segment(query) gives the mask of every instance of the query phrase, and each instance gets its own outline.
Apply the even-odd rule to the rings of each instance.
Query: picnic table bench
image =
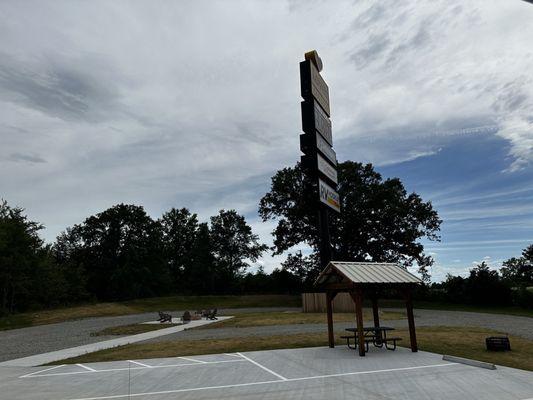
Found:
[[[363,327],[364,337],[364,341],[367,352],[369,349],[369,343],[371,343],[376,347],[381,348],[384,343],[387,350],[395,350],[397,346],[397,342],[403,339],[399,337],[387,337],[386,335],[388,331],[392,331],[396,328],[386,327]],[[346,328],[345,330],[349,332],[353,333],[353,335],[349,335],[341,336],[342,339],[346,339],[348,348],[355,349],[357,348],[357,328]],[[354,339],[354,345],[353,348],[350,344],[350,339]],[[388,346],[390,342],[392,342],[392,346]]]

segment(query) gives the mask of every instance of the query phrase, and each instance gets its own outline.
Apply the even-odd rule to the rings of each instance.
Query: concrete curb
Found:
[[[491,370],[495,370],[496,366],[493,364],[485,362],[469,359],[453,356],[447,355],[443,355],[443,360],[452,362],[459,363],[472,366]]]

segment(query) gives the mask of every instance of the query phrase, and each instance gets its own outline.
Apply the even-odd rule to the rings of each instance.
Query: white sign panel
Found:
[[[336,154],[335,152],[319,133],[316,133],[316,141],[318,150],[324,155],[336,166],[337,164]]]
[[[318,170],[336,184],[338,183],[338,181],[337,172],[335,168],[331,166],[331,164],[319,154],[317,154],[317,164]]]
[[[320,179],[318,179],[319,193],[319,197],[321,202],[327,205],[336,211],[340,213],[340,199],[338,193],[323,181]]]

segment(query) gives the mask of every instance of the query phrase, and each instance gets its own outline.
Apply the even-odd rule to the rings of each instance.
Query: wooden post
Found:
[[[375,327],[379,327],[380,325],[379,316],[378,301],[377,294],[373,294],[372,299],[372,305],[373,313],[374,325]]]
[[[418,350],[417,344],[416,333],[414,318],[412,298],[412,289],[413,288],[409,287],[405,289],[404,294],[405,297],[407,314],[409,330],[410,338],[410,343],[412,352],[417,352]]]
[[[357,332],[359,352],[359,356],[365,356],[365,347],[363,325],[363,313],[362,309],[363,295],[362,290],[359,286],[355,288],[355,293],[350,292],[350,294],[355,303],[356,315]]]
[[[328,340],[329,346],[330,348],[334,348],[334,343],[333,320],[333,315],[332,304],[333,300],[337,293],[328,291],[327,293],[326,291],[326,302],[327,314],[328,336]]]
[[[378,301],[377,293],[374,292],[372,295],[372,300],[371,298],[372,304],[372,309],[373,313],[374,325],[376,327],[380,327]],[[376,331],[376,336],[380,343],[381,342],[382,334],[381,336],[381,331]]]

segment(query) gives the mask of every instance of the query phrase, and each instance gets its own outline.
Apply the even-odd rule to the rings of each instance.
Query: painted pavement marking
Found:
[[[103,400],[124,398],[146,396],[169,394],[207,390],[234,388],[259,385],[274,384],[279,384],[289,382],[294,382],[319,379],[325,379],[337,377],[348,376],[382,373],[400,371],[405,371],[430,368],[446,367],[460,365],[456,363],[448,363],[444,364],[437,364],[421,366],[408,367],[388,369],[342,373],[314,376],[299,378],[290,378],[265,381],[237,384],[214,386],[191,388],[152,392],[136,393],[95,397],[79,398],[68,400]]]
[[[75,375],[86,374],[90,374],[108,372],[122,371],[135,370],[150,369],[167,368],[174,368],[192,366],[201,366],[206,365],[226,363],[244,362],[247,360],[241,359],[235,360],[213,361],[205,361],[201,363],[197,362],[193,363],[189,363],[169,365],[161,365],[146,367],[141,366],[137,367],[120,368],[108,369],[94,370],[94,369],[89,370],[89,366],[85,368],[88,370],[84,371],[51,373],[39,374],[40,373],[51,369],[36,372],[31,374],[21,376],[18,378],[35,378],[57,376]],[[57,366],[50,369],[58,368],[61,366]]]
[[[261,368],[266,371],[284,381],[288,380],[287,379],[287,378],[279,374],[264,366],[257,362],[242,354],[238,352],[236,354],[240,356],[246,360]]]

